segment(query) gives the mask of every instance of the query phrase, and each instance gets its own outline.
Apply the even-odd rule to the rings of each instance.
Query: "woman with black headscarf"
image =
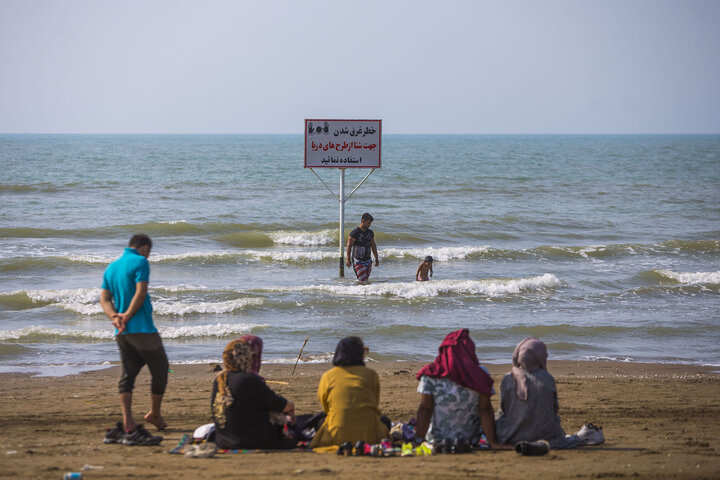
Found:
[[[311,442],[311,447],[339,445],[345,442],[356,442],[361,440],[370,443],[378,443],[388,436],[388,426],[381,421],[381,413],[379,409],[380,386],[379,377],[375,371],[365,366],[364,360],[368,350],[359,337],[345,337],[338,343],[333,360],[334,367],[323,374],[318,387],[318,397],[327,417]]]

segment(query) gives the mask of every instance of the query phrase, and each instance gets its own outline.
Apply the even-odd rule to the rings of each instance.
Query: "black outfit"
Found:
[[[258,375],[248,372],[229,372],[227,378],[228,386],[233,397],[233,403],[225,409],[226,425],[222,429],[216,424],[215,442],[219,448],[230,449],[287,449],[295,447],[297,441],[283,438],[281,427],[270,423],[269,416],[270,411],[281,411],[287,406],[287,400],[273,392]],[[216,379],[213,383],[211,399],[212,406],[218,392]]]
[[[143,366],[147,364],[152,376],[151,387],[151,393],[157,395],[163,395],[167,386],[169,363],[159,333],[140,333],[116,335],[116,341],[119,349],[122,367],[122,372],[119,384],[119,393],[132,393],[133,391],[136,377]]]
[[[374,238],[374,232],[369,228],[364,231],[358,227],[350,232],[349,236],[355,239],[352,252],[352,257],[357,260],[366,261],[371,259],[371,245]]]

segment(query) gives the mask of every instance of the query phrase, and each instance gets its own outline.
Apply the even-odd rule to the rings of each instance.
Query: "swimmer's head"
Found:
[[[425,257],[424,262],[432,263],[433,261],[433,257],[428,255],[428,256]]]

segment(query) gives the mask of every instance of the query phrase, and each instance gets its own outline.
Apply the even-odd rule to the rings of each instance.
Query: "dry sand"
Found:
[[[102,444],[105,429],[121,419],[116,387],[119,371],[117,367],[60,378],[10,374],[0,374],[0,478],[62,479],[63,473],[83,469],[84,479],[137,478],[267,478],[271,477],[372,479],[381,477],[412,478],[720,478],[720,375],[714,368],[676,365],[588,362],[549,362],[549,369],[557,381],[562,422],[567,433],[575,432],[587,420],[604,427],[606,444],[573,450],[554,450],[544,457],[521,457],[513,451],[486,451],[465,455],[399,458],[341,457],[331,454],[295,452],[252,454],[227,454],[207,459],[194,459],[166,453],[186,433],[209,421],[209,396],[214,373],[209,365],[174,365],[163,409],[168,425],[162,445],[153,447],[132,447]],[[381,410],[395,421],[405,421],[415,414],[419,399],[414,374],[423,364],[413,362],[369,363],[381,375]],[[275,391],[295,401],[298,414],[320,411],[315,391],[320,377],[329,365],[301,365],[291,377],[292,365],[264,365],[261,371]],[[149,374],[144,369],[137,381],[134,412],[140,419],[149,407]],[[489,365],[497,386],[509,365]],[[493,406],[497,409],[499,398],[493,397]]]

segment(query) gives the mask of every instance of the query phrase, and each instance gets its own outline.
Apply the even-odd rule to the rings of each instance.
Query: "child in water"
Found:
[[[424,260],[420,265],[417,270],[416,275],[416,281],[428,281],[430,276],[431,278],[433,274],[432,264],[433,260],[432,256],[426,256]]]

